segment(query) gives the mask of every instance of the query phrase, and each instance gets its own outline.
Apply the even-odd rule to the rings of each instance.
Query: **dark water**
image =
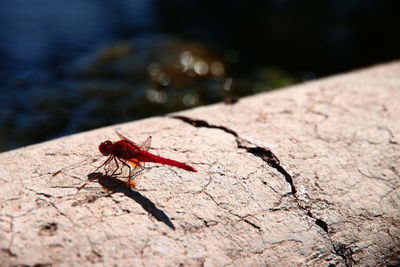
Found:
[[[243,1],[181,1],[133,0],[117,1],[1,0],[0,5],[0,151],[6,150],[97,127],[166,113],[196,106],[227,100],[292,84],[385,61],[399,58],[400,37],[398,33],[400,1],[293,1],[287,0]]]

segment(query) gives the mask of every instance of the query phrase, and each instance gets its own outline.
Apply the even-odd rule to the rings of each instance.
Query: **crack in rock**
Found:
[[[236,138],[237,147],[240,149],[243,149],[257,157],[261,158],[263,161],[267,162],[267,164],[275,169],[285,177],[285,179],[289,184],[291,189],[291,193],[294,195],[297,191],[294,185],[293,180],[291,176],[280,164],[279,159],[275,156],[271,150],[258,146],[242,138],[234,131],[224,126],[220,126],[212,125],[205,121],[201,120],[196,120],[192,119],[182,116],[172,116],[172,118],[178,119],[183,121],[197,128],[202,127],[208,128],[219,129],[232,135]]]
[[[261,227],[250,221],[244,218],[242,218],[243,221],[259,231],[261,231]]]
[[[197,128],[201,127],[221,130],[234,136],[239,149],[243,149],[266,162],[270,166],[283,175],[286,181],[290,185],[291,193],[296,200],[298,206],[306,212],[306,215],[313,219],[315,224],[323,230],[328,236],[329,241],[332,243],[335,254],[343,258],[346,266],[353,266],[354,260],[352,257],[353,251],[346,245],[332,240],[329,235],[329,228],[327,223],[321,219],[315,217],[307,208],[302,206],[298,197],[296,188],[293,182],[293,178],[280,164],[279,160],[271,150],[256,145],[240,137],[238,133],[224,126],[212,125],[203,120],[192,119],[184,116],[169,116],[172,118],[180,120]],[[258,228],[258,226],[252,224],[252,226]],[[248,224],[250,222],[244,221]]]
[[[47,198],[49,198],[54,197],[50,194],[49,194],[42,192],[38,192],[33,189],[26,187],[25,187],[26,189],[32,192],[33,192],[38,195],[43,196]]]

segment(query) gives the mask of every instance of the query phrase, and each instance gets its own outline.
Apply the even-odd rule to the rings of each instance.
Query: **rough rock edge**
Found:
[[[171,116],[171,117],[187,123],[191,125],[195,124],[196,127],[201,127],[219,129],[230,134],[235,138],[238,148],[244,150],[249,153],[260,158],[266,162],[285,177],[286,182],[290,185],[291,191],[287,195],[297,202],[298,207],[302,210],[306,216],[313,219],[315,224],[321,228],[329,237],[329,228],[327,223],[313,215],[308,208],[301,203],[297,195],[298,191],[295,187],[292,176],[282,167],[279,161],[272,152],[271,150],[260,147],[242,138],[235,132],[223,126],[211,125],[206,121],[190,119],[189,117],[177,116]],[[349,266],[353,264],[352,252],[349,246],[331,240],[332,246],[332,250],[339,256],[343,258],[345,264]],[[256,224],[252,222],[250,217],[240,217],[239,219],[243,222],[256,229],[260,230],[260,227]],[[30,188],[24,188],[46,198],[55,197],[49,194],[33,190]],[[8,254],[11,258],[16,256],[11,250],[3,249],[2,253]],[[210,221],[199,217],[204,223],[204,227],[211,227]],[[42,226],[45,231],[53,228],[51,224]],[[389,255],[386,259],[393,257],[395,262],[399,255],[395,253],[393,255]],[[53,204],[54,208],[57,209],[59,214],[67,217],[69,216],[65,214]],[[94,248],[92,253],[96,254],[96,250]],[[147,242],[146,244],[143,249],[147,248]],[[393,133],[389,134],[393,137]],[[349,263],[347,259],[351,259]],[[118,203],[113,198],[112,200]],[[206,184],[204,188],[208,186]],[[11,222],[11,228],[12,226],[12,220]]]
[[[242,149],[255,156],[260,158],[264,161],[271,167],[278,171],[285,179],[285,180],[289,185],[291,189],[290,194],[294,197],[299,208],[304,210],[305,215],[314,219],[316,225],[326,232],[329,239],[332,244],[333,251],[344,260],[346,267],[350,267],[353,266],[354,260],[352,257],[353,251],[346,245],[332,240],[329,234],[329,228],[327,223],[313,215],[309,209],[301,204],[297,195],[297,190],[293,182],[292,176],[280,165],[280,161],[270,149],[258,146],[241,137],[234,131],[224,126],[212,125],[203,120],[197,120],[182,116],[176,116],[178,115],[169,117],[180,120],[197,128],[202,127],[221,130],[235,137],[238,149]],[[257,225],[252,224],[253,227],[260,229]]]

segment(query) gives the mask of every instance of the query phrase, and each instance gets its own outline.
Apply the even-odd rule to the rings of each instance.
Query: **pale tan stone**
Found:
[[[341,266],[374,266],[400,262],[400,62],[394,62],[246,98],[233,105],[218,104],[160,117],[113,126],[58,139],[0,154],[0,266],[47,264],[55,266],[168,266],[189,265],[220,266],[274,266],[301,265],[322,266],[330,264]],[[98,157],[98,144],[106,139],[117,140],[115,129],[140,142],[151,134],[153,138],[152,148],[160,155],[187,163],[200,171],[196,173],[154,164],[137,178],[138,186],[136,192],[122,185],[106,193],[100,184],[118,183],[112,178],[103,177],[97,182],[89,182],[87,186],[78,192],[77,188],[87,180],[87,175],[95,169],[95,164],[83,166],[51,177],[51,173],[58,169],[91,156]]]

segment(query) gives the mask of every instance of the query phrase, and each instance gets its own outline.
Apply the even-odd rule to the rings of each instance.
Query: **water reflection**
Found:
[[[223,4],[207,1],[187,1],[129,0],[118,2],[100,0],[95,2],[85,1],[62,1],[58,0],[20,1],[2,0],[0,7],[0,151],[92,128],[171,112],[190,107],[226,100],[229,104],[241,96],[265,91],[329,74],[394,58],[393,53],[397,55],[400,42],[393,27],[398,11],[385,1],[351,3],[347,1],[337,1],[329,4],[317,1],[298,4],[293,1],[279,1],[269,0],[252,2],[246,1]]]
[[[148,89],[146,93],[146,98],[151,102],[161,104],[166,103],[168,99],[166,92],[162,91],[158,91],[154,89]]]
[[[0,149],[5,149],[57,136],[117,123],[175,111],[200,105],[221,101],[226,98],[246,95],[255,83],[265,85],[261,88],[267,88],[266,84],[280,79],[290,80],[284,74],[280,77],[268,70],[249,80],[239,80],[227,75],[227,60],[204,44],[159,36],[151,36],[148,41],[133,39],[115,42],[92,50],[68,64],[64,69],[58,69],[59,75],[32,83],[18,84],[23,89],[5,92],[2,96],[2,106],[0,110]]]
[[[198,101],[198,95],[190,94],[185,95],[182,99],[182,103],[187,107],[191,107],[196,105]]]

